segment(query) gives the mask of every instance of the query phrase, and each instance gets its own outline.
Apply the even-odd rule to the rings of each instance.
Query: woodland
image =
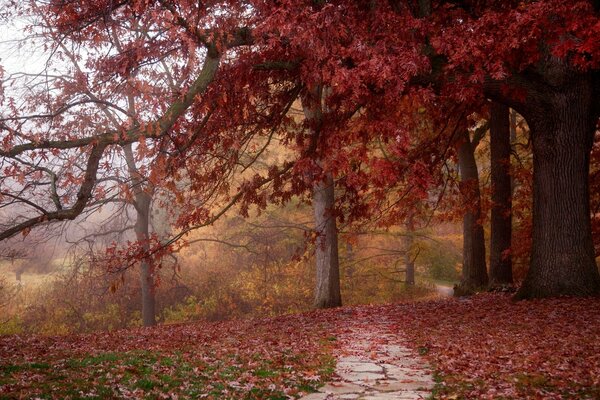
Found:
[[[515,0],[0,0],[0,399],[129,398],[293,399],[319,395],[320,388],[339,378],[342,352],[358,347],[358,331],[373,341],[368,357],[377,362],[376,346],[397,337],[410,364],[430,368],[434,385],[407,398],[477,399],[481,398],[600,399],[600,49],[600,0]]]

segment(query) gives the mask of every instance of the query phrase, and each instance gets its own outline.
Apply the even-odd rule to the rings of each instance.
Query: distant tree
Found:
[[[405,225],[406,229],[404,240],[405,252],[404,256],[405,272],[405,286],[415,286],[415,259],[416,257],[414,249],[414,241],[415,227],[414,216],[412,212],[409,212]]]

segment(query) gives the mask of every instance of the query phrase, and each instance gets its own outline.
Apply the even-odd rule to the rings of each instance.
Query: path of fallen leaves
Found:
[[[418,361],[423,359],[435,369],[439,382],[434,389],[434,398],[591,399],[600,398],[600,298],[577,299],[565,298],[513,303],[508,295],[485,294],[466,299],[451,299],[390,305],[351,307],[275,318],[217,323],[202,323],[63,337],[9,336],[0,338],[0,398],[80,398],[85,396],[131,398],[189,397],[223,399],[280,399],[300,397],[316,389],[322,382],[343,379],[334,375],[333,357],[353,357],[341,352],[354,346],[378,365],[382,365],[381,346],[400,345],[411,350],[403,352],[403,357]]]

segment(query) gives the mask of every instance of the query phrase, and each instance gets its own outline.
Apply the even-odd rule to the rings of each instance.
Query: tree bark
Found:
[[[510,142],[512,147],[512,144],[517,142],[517,113],[514,109],[510,109]],[[515,177],[511,175],[511,196],[513,196],[516,188],[516,182],[514,178]]]
[[[143,247],[146,252],[150,249],[147,240],[149,239],[150,211],[152,199],[152,195],[144,190],[143,180],[140,175],[135,165],[135,161],[131,144],[123,146],[125,157],[127,163],[130,176],[134,185],[135,200],[134,204],[136,211],[136,222],[134,226],[134,231],[136,236],[136,240],[143,243]],[[154,268],[152,264],[148,259],[144,258],[141,262],[140,267],[140,280],[142,300],[142,320],[143,326],[152,326],[156,325],[156,305],[154,281]]]
[[[493,101],[491,105],[490,127],[491,155],[491,175],[492,197],[490,253],[490,283],[492,287],[497,286],[509,285],[513,283],[511,258],[510,253],[512,229],[512,202],[511,179],[510,173],[511,135],[509,123],[509,107]]]
[[[323,181],[315,183],[313,187],[313,200],[315,220],[315,227],[317,234],[315,257],[316,257],[316,278],[315,307],[320,308],[327,308],[342,306],[341,297],[339,267],[338,242],[336,220],[335,215],[332,214],[335,199],[334,192],[334,181],[332,176],[329,172]]]
[[[142,259],[140,267],[140,277],[142,300],[142,318],[143,326],[152,326],[156,325],[156,306],[154,280],[153,276],[154,270],[152,263],[146,259]],[[149,237],[149,216],[151,200],[149,195],[144,196],[136,195],[136,203],[137,217],[135,227],[136,240],[144,242],[144,250],[148,252],[149,248],[147,241]]]
[[[519,299],[550,297],[564,295],[584,296],[600,294],[600,275],[594,259],[589,198],[589,159],[596,125],[600,116],[600,80],[597,72],[584,73],[573,70],[561,60],[549,56],[540,60],[534,69],[509,77],[505,82],[486,80],[485,89],[487,96],[512,107],[524,117],[530,128],[533,147],[534,168],[533,181],[533,239],[530,266],[524,282],[514,298]],[[507,86],[520,91],[522,95],[512,96],[505,90]]]
[[[339,264],[338,241],[336,218],[332,212],[335,204],[334,180],[332,173],[326,172],[324,179],[313,182],[313,203],[315,219],[315,230],[317,235],[315,252],[316,268],[315,308],[328,308],[342,306],[341,295]],[[306,119],[311,129],[311,147],[316,150],[321,133],[321,127],[323,116],[323,97],[327,90],[318,86],[308,92],[302,100],[303,111]],[[321,164],[319,159],[316,164]]]
[[[483,227],[480,223],[481,213],[481,203],[478,171],[473,146],[470,139],[468,131],[464,130],[463,140],[458,149],[459,166],[461,179],[460,188],[465,204],[466,209],[463,218],[463,264],[461,281],[455,289],[455,295],[465,295],[474,293],[487,285],[488,279],[486,264],[485,241]]]
[[[530,269],[522,286],[516,295],[518,299],[547,297],[563,295],[594,295],[600,293],[600,276],[595,262],[591,228],[589,197],[589,169],[590,153],[598,115],[592,75],[571,73],[560,88],[548,92],[543,101],[536,103],[523,113],[531,129],[534,163],[533,192],[533,240]]]
[[[412,213],[407,217],[406,228],[406,233],[404,241],[405,253],[404,257],[405,261],[405,286],[415,286],[415,265],[412,250],[414,243],[414,224],[413,217]]]

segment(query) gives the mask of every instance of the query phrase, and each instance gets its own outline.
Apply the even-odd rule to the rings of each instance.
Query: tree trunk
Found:
[[[409,214],[406,224],[406,233],[404,242],[405,252],[404,259],[405,257],[405,286],[415,286],[415,265],[412,250],[414,243],[414,228],[413,215]]]
[[[406,277],[405,284],[407,286],[414,286],[415,284],[415,265],[414,260],[409,252],[405,255],[405,257]],[[411,244],[412,247],[412,240],[410,240]]]
[[[470,140],[468,131],[465,130],[461,144],[458,151],[460,175],[461,180],[460,187],[466,209],[463,219],[463,264],[461,281],[455,289],[455,295],[465,295],[474,293],[487,285],[488,279],[486,264],[485,243],[483,227],[480,223],[481,213],[481,204],[478,173],[473,146]]]
[[[316,248],[316,280],[315,307],[320,308],[328,308],[342,306],[341,298],[339,269],[338,246],[336,219],[332,212],[334,205],[335,198],[334,193],[334,181],[332,175],[328,173],[323,181],[315,183],[313,187],[313,200],[315,219],[315,228],[317,233]]]
[[[511,145],[510,141],[509,110],[508,106],[493,102],[491,106],[490,131],[491,149],[491,175],[492,197],[491,224],[490,257],[490,282],[491,286],[511,285],[513,281],[510,251],[512,230],[511,224],[512,208],[512,200],[510,166]]]
[[[514,109],[510,109],[510,142],[512,147],[512,144],[517,142],[517,113]],[[511,197],[513,196],[516,188],[516,182],[514,178],[515,177],[511,175]]]
[[[315,255],[316,261],[316,275],[315,308],[328,308],[342,306],[341,297],[339,263],[338,244],[336,217],[332,213],[335,201],[334,182],[332,174],[326,172],[324,179],[313,183],[313,201],[315,220],[315,229],[317,234]],[[320,86],[316,86],[305,95],[302,99],[303,110],[306,120],[311,127],[311,147],[316,151],[321,133],[321,125],[323,117],[323,98],[329,90]],[[320,164],[319,159],[316,164]]]
[[[152,195],[144,190],[143,180],[138,171],[135,165],[135,161],[131,144],[123,146],[125,157],[127,163],[130,176],[134,185],[136,217],[136,221],[134,229],[137,240],[144,243],[144,251],[150,250],[147,241],[149,238],[150,210],[152,199]],[[152,264],[148,259],[144,258],[141,262],[140,269],[140,278],[142,301],[142,318],[143,326],[152,326],[156,325],[156,306],[154,282],[154,268]]]
[[[143,259],[140,266],[140,278],[142,298],[142,318],[143,326],[152,326],[156,325],[155,294],[154,279],[153,275],[154,271],[153,264],[146,259]],[[141,196],[136,194],[136,202],[137,218],[135,226],[136,237],[138,241],[148,241],[149,236],[149,214],[151,201],[149,195]],[[149,248],[147,242],[143,245],[146,252]]]
[[[591,228],[589,198],[589,161],[595,128],[598,118],[592,79],[590,75],[570,73],[568,83],[550,92],[544,101],[527,110],[525,117],[531,129],[534,159],[533,194],[533,240],[530,269],[522,286],[517,294],[517,298],[537,298],[564,295],[594,295],[600,293],[600,276],[595,262]]]

